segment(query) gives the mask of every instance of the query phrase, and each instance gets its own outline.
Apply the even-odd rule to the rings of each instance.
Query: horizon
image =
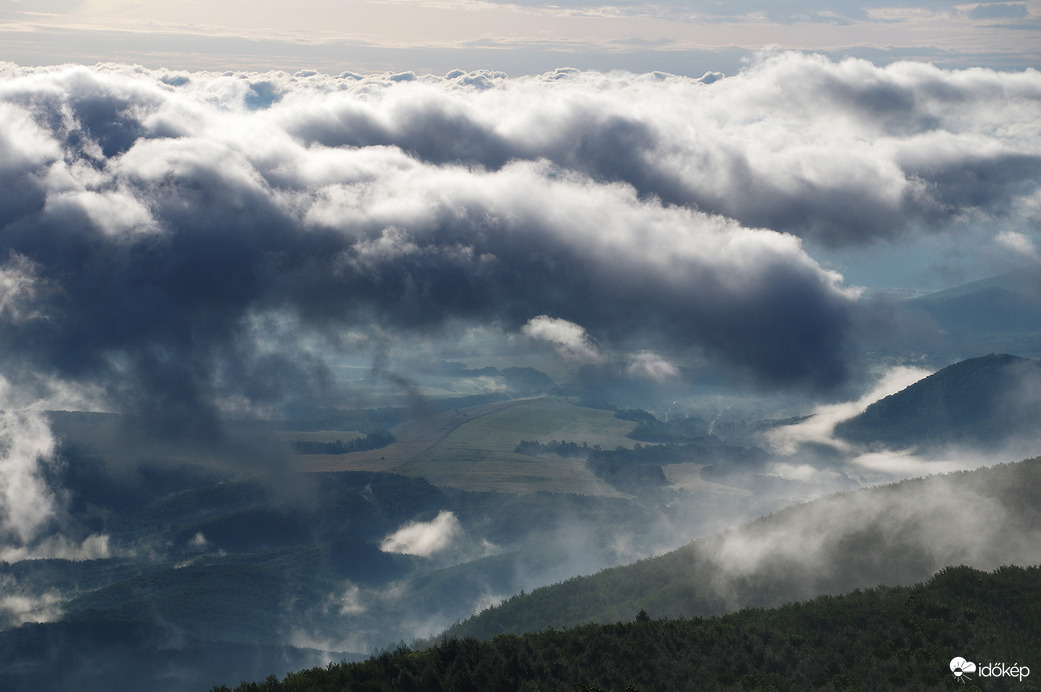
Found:
[[[1015,71],[1041,64],[1041,52],[1032,38],[1041,28],[1038,1],[961,3],[932,0],[877,2],[834,0],[792,3],[637,2],[570,0],[561,4],[530,0],[516,2],[461,0],[457,2],[362,0],[340,3],[305,0],[289,7],[269,2],[244,5],[227,0],[206,3],[128,3],[109,0],[48,0],[28,6],[19,0],[6,0],[0,4],[0,36],[6,47],[4,58],[25,64],[123,62],[176,69],[297,70],[445,73],[453,69],[493,69],[519,76],[566,66],[597,70],[666,71],[697,77],[712,69],[732,73],[753,53],[767,48],[825,53],[832,59],[857,56],[882,65],[909,58],[951,68],[984,67]]]

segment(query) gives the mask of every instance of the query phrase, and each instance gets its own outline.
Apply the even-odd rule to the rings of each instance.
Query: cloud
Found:
[[[1027,235],[1015,231],[1007,230],[1001,232],[995,236],[995,241],[998,246],[1011,251],[1016,255],[1029,260],[1036,260],[1038,256],[1037,250],[1032,240]]]
[[[869,391],[854,401],[843,402],[820,405],[805,420],[770,430],[767,436],[773,450],[784,455],[795,454],[801,445],[811,444],[824,445],[845,453],[852,451],[851,444],[834,436],[834,429],[837,424],[863,413],[871,404],[899,391],[929,375],[932,371],[912,366],[896,366],[886,370]]]
[[[639,377],[662,382],[682,379],[682,373],[674,364],[652,352],[645,351],[631,355],[626,366],[626,371],[630,376]]]
[[[34,302],[43,287],[38,271],[38,266],[19,255],[13,254],[5,264],[0,267],[0,315],[6,320],[13,323],[42,316],[34,310]]]
[[[965,11],[970,18],[986,20],[993,19],[1024,19],[1030,16],[1028,7],[1026,3],[987,3],[974,5]]]
[[[61,604],[66,600],[60,593],[49,591],[38,595],[30,593],[19,585],[18,581],[10,575],[4,575],[0,580],[0,621],[6,627],[19,625],[28,622],[50,622],[59,619],[62,614]]]
[[[59,510],[59,502],[42,477],[40,463],[52,454],[54,441],[45,418],[40,412],[5,409],[0,414],[0,540],[4,545],[27,546],[35,540]]]
[[[0,548],[0,560],[11,563],[23,560],[48,559],[57,559],[75,561],[86,561],[113,557],[107,534],[91,534],[80,542],[59,531],[46,536],[30,545],[25,545]],[[61,518],[60,510],[54,516]]]
[[[385,538],[381,543],[381,548],[384,552],[408,554],[429,557],[448,549],[463,532],[461,524],[452,512],[443,510],[430,522],[411,522]]]
[[[808,595],[844,582],[847,590],[850,584],[906,583],[920,580],[947,565],[967,564],[985,570],[1014,562],[1031,563],[1039,558],[1036,527],[1025,527],[1007,498],[1002,496],[1007,480],[996,473],[988,478],[995,487],[987,487],[973,476],[954,474],[831,496],[773,514],[769,522],[760,521],[709,540],[707,557],[722,568],[714,586],[724,594],[755,578],[774,574]],[[870,552],[863,552],[862,546],[870,546]]]
[[[330,78],[314,74],[225,75],[177,74],[111,67],[20,70],[0,82],[0,113],[7,123],[3,175],[19,193],[4,210],[5,304],[41,319],[8,320],[2,341],[4,364],[19,372],[102,389],[113,410],[132,410],[168,433],[218,437],[222,405],[271,407],[293,392],[315,391],[329,374],[302,337],[337,341],[344,330],[370,329],[388,335],[436,333],[454,324],[497,324],[513,332],[543,315],[582,326],[597,348],[645,350],[654,345],[696,350],[770,385],[830,387],[847,377],[848,335],[857,307],[855,294],[806,255],[796,238],[681,205],[663,204],[667,180],[684,180],[683,170],[656,167],[664,140],[675,126],[631,105],[656,92],[666,105],[716,87],[668,76],[616,77],[569,73],[567,79],[508,80],[493,74],[437,79]],[[292,324],[301,338],[276,343],[264,339],[264,320]],[[271,98],[256,102],[258,83]]]
[[[834,390],[858,370],[856,334],[865,312],[857,291],[812,259],[802,238],[841,247],[989,220],[998,228],[1035,217],[1041,147],[1036,129],[1037,73],[950,72],[904,62],[880,69],[864,61],[769,54],[732,77],[695,80],[664,74],[587,73],[571,69],[519,80],[488,72],[430,76],[176,73],[118,66],[2,69],[0,79],[0,210],[0,363],[17,386],[80,391],[108,410],[134,412],[154,433],[219,441],[222,415],[238,411],[273,411],[291,398],[332,391],[327,352],[382,349],[395,340],[441,337],[485,325],[511,334],[526,330],[589,359],[600,353],[651,377],[671,377],[670,361],[692,355],[771,387]]]
[[[916,231],[939,232],[970,217],[1015,218],[1023,201],[1037,191],[1037,173],[1041,160],[1028,103],[1036,102],[1037,74],[1010,75],[983,71],[947,72],[924,64],[896,63],[882,69],[859,59],[837,62],[796,54],[767,55],[744,72],[726,79],[695,80],[659,74],[610,79],[579,71],[505,83],[495,90],[473,95],[416,84],[410,97],[384,88],[368,92],[364,103],[345,94],[284,123],[287,129],[307,141],[364,145],[396,145],[434,164],[452,161],[498,167],[511,160],[543,158],[598,180],[627,182],[641,193],[736,219],[745,225],[795,233],[834,246],[866,244]]]
[[[554,318],[544,315],[538,315],[527,322],[521,327],[521,332],[527,336],[534,339],[548,342],[555,345],[561,354],[571,359],[595,362],[600,359],[600,354],[590,340],[588,335],[582,326],[566,320]]]

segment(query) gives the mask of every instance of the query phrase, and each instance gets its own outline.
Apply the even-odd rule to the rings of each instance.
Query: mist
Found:
[[[169,435],[216,439],[227,412],[275,410],[292,395],[331,390],[327,354],[369,343],[408,340],[484,324],[545,339],[572,358],[701,358],[769,387],[832,391],[862,371],[857,328],[872,316],[839,274],[812,259],[812,246],[861,246],[911,235],[957,233],[963,218],[1004,228],[1030,223],[1038,169],[1037,142],[1025,136],[1037,87],[1034,73],[949,72],[904,62],[880,69],[868,63],[771,54],[733,77],[703,81],[664,75],[595,74],[564,70],[528,79],[476,73],[405,80],[324,75],[171,73],[113,66],[5,70],[2,93],[4,183],[8,190],[1,213],[5,367],[30,386],[47,377],[94,394],[106,410],[132,411]],[[968,191],[955,182],[965,175],[993,183]],[[271,323],[284,325],[288,339],[265,339]]]
[[[856,444],[834,434],[836,425],[933,371],[935,360],[904,345],[921,327],[898,303],[850,282],[843,272],[862,255],[937,242],[1002,258],[1035,256],[1041,146],[1035,123],[1041,83],[1038,72],[951,71],[906,61],[880,67],[858,60],[766,51],[733,75],[682,76],[564,69],[515,79],[497,71],[391,75],[180,72],[111,64],[30,68],[0,63],[0,553],[4,621],[56,626],[98,612],[150,614],[157,650],[195,646],[176,589],[233,572],[254,589],[211,603],[224,643],[244,642],[237,608],[264,603],[260,645],[315,648],[302,657],[360,654],[435,632],[516,592],[651,556],[800,501],[917,475],[988,465],[1031,441],[987,451],[954,444],[945,449]],[[962,558],[986,565],[1002,557],[984,548],[1011,520],[994,501],[940,482],[888,511],[867,495],[834,498],[760,535],[747,531],[715,539],[725,585],[777,563],[794,575],[828,577],[824,557],[864,525],[894,545],[902,521],[925,566]],[[552,450],[522,455],[513,438],[473,445],[458,467],[423,467],[421,457],[473,418],[494,424],[498,404],[539,398],[600,413]],[[30,559],[67,574],[56,584],[23,570]],[[967,543],[944,533],[944,522],[966,533],[975,521],[988,526]],[[127,581],[162,597],[143,603],[118,591]],[[531,415],[555,431],[561,408]],[[635,445],[674,445],[657,460]]]

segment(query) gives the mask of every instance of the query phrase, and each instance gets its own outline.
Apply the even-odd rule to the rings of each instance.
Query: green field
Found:
[[[518,401],[514,405],[477,418],[453,431],[438,445],[454,449],[511,453],[519,440],[538,439],[545,442],[555,439],[582,442],[612,449],[619,445],[630,447],[635,443],[625,436],[634,428],[634,422],[617,419],[612,412],[578,406],[562,397],[545,397]]]
[[[360,431],[350,430],[333,430],[303,431],[289,430],[287,431],[278,431],[273,435],[282,441],[289,443],[296,441],[315,442],[332,442],[341,441],[346,442],[355,438],[364,437],[365,433]]]
[[[548,455],[532,457],[515,454],[513,450],[520,440],[567,440],[612,449],[620,445],[630,447],[636,443],[625,436],[636,424],[615,418],[612,412],[578,406],[564,397],[542,397],[503,402],[443,413],[421,421],[410,421],[393,429],[398,441],[382,449],[347,455],[311,455],[300,463],[314,470],[377,470],[425,478],[433,484],[472,490],[492,490],[514,492],[550,491],[602,495],[618,495],[617,491],[590,473],[582,459]]]

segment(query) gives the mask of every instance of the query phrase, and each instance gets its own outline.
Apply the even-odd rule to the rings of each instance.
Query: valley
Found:
[[[629,620],[639,611],[653,619],[702,618],[875,587],[912,585],[953,564],[982,569],[1041,562],[1041,523],[1032,499],[1041,493],[1038,459],[890,484],[854,480],[873,471],[841,447],[857,443],[876,455],[905,428],[933,454],[953,440],[1000,459],[994,440],[1030,439],[1033,405],[1020,397],[1017,417],[989,402],[1008,400],[1034,375],[1035,360],[990,356],[963,361],[891,394],[837,425],[831,453],[815,442],[782,454],[773,447],[778,432],[812,425],[814,415],[720,425],[724,438],[710,432],[714,424],[694,414],[657,417],[644,410],[589,405],[581,395],[559,393],[552,381],[526,396],[429,400],[423,406],[320,410],[283,422],[230,421],[220,444],[196,448],[150,433],[129,416],[62,412],[49,414],[61,443],[55,481],[67,491],[66,533],[99,550],[90,561],[60,556],[0,564],[0,582],[8,592],[0,648],[21,673],[0,674],[5,690],[53,684],[52,671],[31,652],[42,646],[60,657],[93,646],[92,665],[70,666],[61,683],[96,690],[127,674],[126,656],[146,661],[134,674],[139,685],[172,692],[285,673],[322,661],[357,660],[398,645],[437,646],[441,636],[482,638]],[[1001,424],[1001,435],[979,435]],[[172,665],[181,672],[155,677]]]
[[[377,471],[424,478],[435,485],[478,491],[525,492],[545,491],[594,495],[618,495],[617,491],[599,480],[579,462],[557,458],[533,458],[515,454],[514,449],[520,440],[535,439],[575,440],[612,449],[618,446],[632,446],[635,441],[625,436],[636,425],[615,418],[611,411],[581,407],[565,398],[548,396],[539,398],[504,401],[458,410],[435,413],[404,423],[392,430],[397,441],[382,449],[337,456],[310,455],[301,461],[300,468],[306,471],[335,471],[354,470]]]

